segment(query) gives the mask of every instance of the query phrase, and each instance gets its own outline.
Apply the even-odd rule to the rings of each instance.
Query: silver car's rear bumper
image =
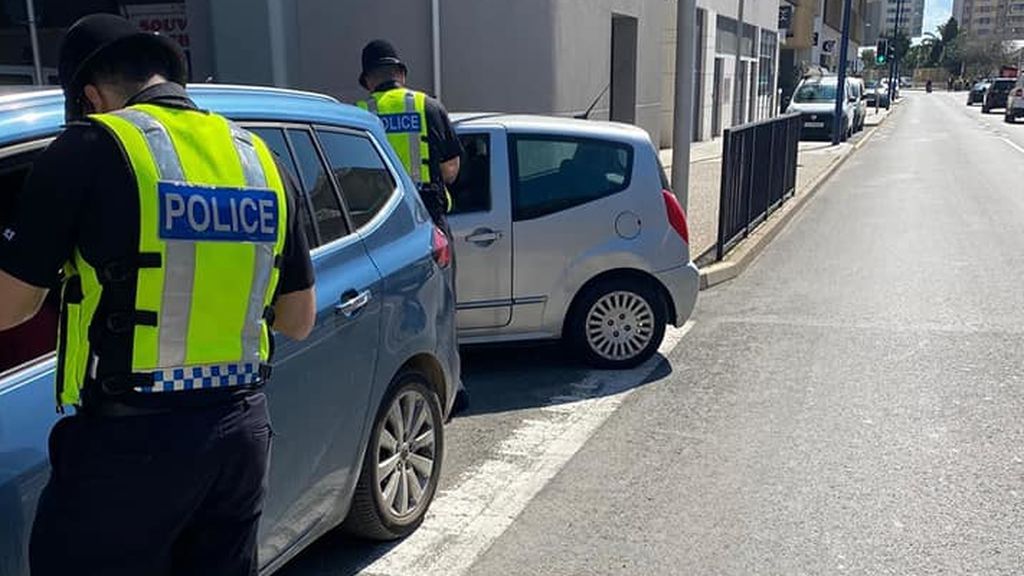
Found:
[[[699,269],[691,262],[685,265],[655,273],[655,277],[665,286],[672,298],[676,314],[673,325],[682,326],[690,318],[695,307],[699,288]]]

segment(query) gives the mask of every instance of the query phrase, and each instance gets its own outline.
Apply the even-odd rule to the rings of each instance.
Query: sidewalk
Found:
[[[694,260],[706,252],[713,249],[717,241],[719,197],[721,174],[722,139],[716,139],[712,141],[694,143],[691,147],[691,162],[687,216],[691,240],[690,253]],[[881,108],[876,115],[874,108],[869,108],[865,124],[865,130],[846,143],[834,147],[828,142],[801,142],[798,160],[797,185],[796,195],[800,196],[808,191],[809,186],[853,149],[856,144],[887,117],[889,112]],[[660,150],[661,161],[667,173],[671,175],[672,149]]]

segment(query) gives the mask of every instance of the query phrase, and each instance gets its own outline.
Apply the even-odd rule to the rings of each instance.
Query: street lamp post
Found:
[[[847,100],[846,81],[849,50],[851,10],[852,12],[851,0],[844,0],[840,54],[840,60],[838,70],[835,110],[833,120],[832,145],[838,145],[841,140],[841,130],[844,134],[846,130],[843,113]]]
[[[889,95],[889,103],[895,102],[896,89],[899,71],[898,61],[900,57],[897,50],[898,46],[895,42],[900,33],[901,21],[903,5],[904,0],[897,0],[897,6],[894,30],[892,36],[893,53],[890,62],[889,87],[888,85]]]

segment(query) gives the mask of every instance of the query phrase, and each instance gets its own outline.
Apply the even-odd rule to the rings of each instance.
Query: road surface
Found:
[[[467,384],[473,393],[474,413],[451,423],[444,483],[430,517],[418,533],[399,545],[373,546],[331,536],[304,553],[282,572],[286,576],[380,575],[757,574],[1019,574],[1024,566],[1024,172],[1024,128],[964,107],[965,95],[913,94],[740,278],[701,294],[693,324],[671,332],[660,357],[630,373],[593,372],[568,363],[557,346],[475,350],[467,354]]]

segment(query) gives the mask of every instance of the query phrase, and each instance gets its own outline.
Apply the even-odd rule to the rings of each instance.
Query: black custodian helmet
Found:
[[[68,29],[60,49],[58,68],[59,77],[65,96],[66,119],[71,120],[82,117],[81,93],[87,81],[90,67],[102,56],[114,50],[151,50],[165,59],[170,81],[183,85],[187,82],[188,73],[185,55],[180,45],[170,38],[153,33],[142,32],[126,19],[112,14],[92,14],[79,20]]]

